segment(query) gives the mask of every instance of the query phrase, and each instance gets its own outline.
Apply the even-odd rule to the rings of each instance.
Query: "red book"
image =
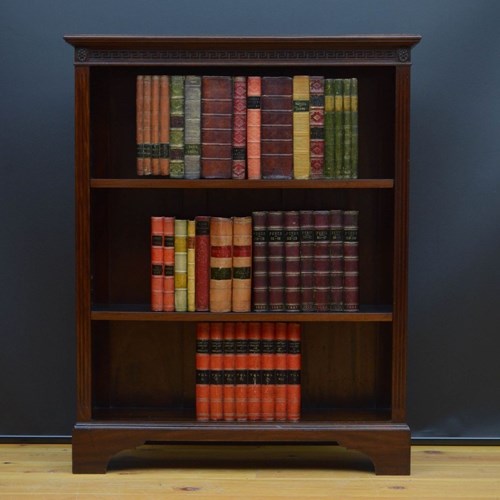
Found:
[[[309,109],[310,117],[310,148],[311,170],[311,179],[323,178],[324,162],[324,76],[310,76],[310,105]]]
[[[358,211],[351,211],[344,211],[344,229],[343,233],[344,237],[343,247],[344,253],[344,279],[343,306],[345,311],[359,311],[359,251],[358,228]]]
[[[300,419],[301,403],[301,332],[299,323],[287,323],[287,345],[288,349],[287,358],[287,421],[297,421]]]
[[[293,175],[293,78],[281,76],[279,77],[262,77],[261,117],[261,147],[262,179],[292,179]]]
[[[269,295],[269,310],[275,312],[280,312],[285,310],[284,297],[285,282],[284,273],[284,261],[285,257],[284,238],[283,212],[277,211],[269,211],[267,215],[268,253],[268,273]]]
[[[267,221],[267,212],[252,212],[252,222],[253,226],[252,231],[252,261],[253,265],[252,274],[252,295],[253,311],[260,312],[268,311],[269,302],[268,299],[268,244]]]
[[[261,368],[261,324],[257,322],[253,322],[248,324],[248,354],[247,358],[248,368],[247,406],[248,416],[248,420],[253,421],[261,420],[262,414],[261,405],[262,401]]]
[[[342,210],[330,210],[330,252],[331,294],[330,311],[335,312],[339,312],[343,311],[343,283],[344,279],[343,262],[343,215]]]
[[[301,311],[306,312],[310,312],[314,311],[314,222],[313,211],[299,211],[300,229],[300,257],[301,273],[300,277],[301,299]]]
[[[287,420],[287,357],[288,353],[287,344],[287,323],[280,322],[275,324],[275,409],[275,420],[279,421],[283,421]]]
[[[163,75],[160,78],[160,126],[159,135],[160,139],[159,152],[160,175],[165,176],[170,176],[170,92],[170,81],[169,76]]]
[[[235,323],[231,322],[228,322],[223,324],[223,367],[224,371],[223,390],[223,419],[226,421],[234,421],[236,416],[235,385]]]
[[[210,325],[210,343],[209,341],[210,360],[209,364],[210,372],[209,401],[210,413],[210,420],[217,421],[223,419],[223,364],[223,324],[211,322]]]
[[[299,211],[288,211],[284,213],[284,251],[285,257],[284,261],[285,297],[285,310],[292,312],[300,311],[301,298],[300,279],[300,236],[299,215]]]
[[[196,216],[195,219],[195,305],[196,311],[209,311],[210,266],[210,217],[206,216]]]
[[[209,323],[198,323],[196,327],[196,414],[196,418],[200,421],[208,421],[210,416],[209,397],[209,388],[210,376],[209,367],[210,361],[209,350],[210,328]]]
[[[328,312],[330,304],[330,238],[329,234],[330,228],[329,211],[314,211],[313,215],[314,219],[314,307],[317,312]]]
[[[151,307],[152,311],[163,311],[163,217],[151,217]]]
[[[262,78],[259,76],[249,76],[247,80],[247,175],[249,179],[261,179],[261,88]]]
[[[201,177],[206,178],[231,178],[232,174],[232,125],[233,103],[232,95],[233,91],[232,84],[232,78],[228,76],[203,76],[202,81],[201,106],[202,120],[201,139],[202,143],[201,152]]]
[[[247,108],[246,110],[247,86],[246,77],[242,76],[236,76],[233,80],[233,128],[232,135],[233,139],[232,158],[232,179],[245,179],[246,173],[246,144],[247,122]]]
[[[151,167],[151,171],[152,175],[160,175],[160,170],[159,156],[160,130],[159,126],[160,124],[160,81],[158,75],[153,75],[151,82],[151,146],[152,150]]]
[[[261,408],[263,421],[271,421],[275,420],[275,394],[276,389],[275,384],[275,323],[269,322],[262,323],[261,358],[262,377],[261,378],[262,385],[261,394],[262,403]]]
[[[138,75],[136,79],[136,145],[137,149],[136,154],[136,169],[137,175],[141,176],[144,175],[144,132],[143,127],[144,105],[144,75]]]
[[[152,81],[151,76],[144,76],[143,83],[143,161],[143,175],[151,175],[152,171],[151,164],[152,151],[151,136],[152,100]]]
[[[175,278],[174,274],[175,254],[174,242],[175,224],[175,217],[163,217],[163,259],[164,267],[163,302],[163,311],[170,312],[175,311]]]
[[[248,418],[247,401],[248,379],[248,341],[247,337],[248,327],[248,323],[238,322],[235,326],[235,405],[236,421],[246,421]]]

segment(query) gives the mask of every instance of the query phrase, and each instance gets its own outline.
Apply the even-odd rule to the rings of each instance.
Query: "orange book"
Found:
[[[209,364],[210,372],[209,400],[210,416],[211,421],[223,420],[223,364],[223,324],[219,322],[210,322],[210,344],[209,351],[210,360]]]
[[[144,133],[143,126],[144,104],[144,75],[138,75],[136,79],[136,149],[136,169],[137,175],[141,176],[144,175],[144,162],[143,158],[144,154],[144,139],[143,137]]]
[[[231,322],[228,322],[223,324],[223,367],[224,371],[223,390],[223,419],[226,421],[234,421],[236,412],[235,409],[235,323]]]
[[[300,419],[301,397],[301,337],[300,324],[296,323],[287,323],[287,342],[288,346],[287,361],[287,421],[297,421]]]
[[[170,312],[175,311],[175,289],[174,274],[175,252],[174,246],[175,218],[173,217],[163,217],[163,258],[164,272],[163,276],[164,280],[163,289],[163,311]]]
[[[261,397],[262,401],[261,408],[263,421],[271,421],[275,420],[275,323],[265,321],[262,325],[261,356],[262,382]]]
[[[152,311],[163,311],[163,217],[153,217],[151,219],[151,307]]]
[[[231,312],[232,278],[232,247],[233,239],[232,232],[233,228],[231,219],[218,217],[210,217],[210,290],[209,299],[211,312]]]
[[[152,150],[151,159],[151,171],[152,175],[159,175],[160,171],[159,162],[159,147],[160,137],[159,133],[160,97],[160,81],[158,75],[153,75],[151,81],[151,152]]]
[[[143,96],[143,169],[143,175],[151,175],[152,172],[151,165],[152,148],[151,139],[152,96],[152,81],[151,76],[144,76],[143,83],[143,87],[144,91]]]
[[[238,322],[235,326],[235,400],[236,404],[235,409],[237,421],[247,421],[248,417],[247,405],[248,371],[248,341],[247,337],[248,327],[248,323]]]
[[[261,369],[261,323],[253,322],[248,324],[248,354],[247,358],[248,368],[247,407],[248,413],[248,420],[253,421],[261,420],[262,416],[261,404],[262,402]]]
[[[160,150],[159,151],[159,161],[160,175],[165,176],[169,176],[170,172],[170,157],[169,153],[170,131],[170,95],[169,76],[163,75],[160,78],[160,113],[159,120],[160,124],[159,129]]]
[[[247,79],[247,169],[248,179],[261,179],[261,87],[261,76],[249,76]]]
[[[233,217],[233,249],[232,272],[232,312],[247,312],[251,311],[251,276],[252,254],[252,217]]]
[[[196,418],[200,421],[208,421],[210,416],[209,397],[209,387],[210,377],[209,366],[210,360],[209,351],[210,327],[210,323],[198,323],[196,327],[196,399]]]
[[[275,323],[275,362],[274,366],[275,370],[275,421],[287,421],[287,323],[281,322]]]

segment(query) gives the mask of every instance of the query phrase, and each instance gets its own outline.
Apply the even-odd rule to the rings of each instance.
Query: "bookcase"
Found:
[[[410,474],[410,431],[406,421],[408,209],[409,129],[411,49],[421,38],[411,35],[316,37],[202,37],[70,35],[64,39],[74,47],[75,90],[76,275],[77,395],[77,419],[73,434],[73,472],[78,473],[104,473],[112,454],[150,442],[159,443],[190,442],[333,443],[363,452],[372,459],[376,474]],[[328,78],[357,78],[359,83],[359,174],[357,179],[277,180],[176,179],[136,176],[135,111],[135,82],[138,74],[265,75],[321,74]],[[188,219],[202,213],[225,217],[250,215],[253,210],[316,210],[338,208],[359,211],[360,310],[356,312],[250,312],[246,313],[150,312],[150,274],[149,219],[155,214],[179,214]],[[260,321],[299,322],[302,326],[302,410],[299,422],[198,422],[195,415],[195,329],[197,321]]]

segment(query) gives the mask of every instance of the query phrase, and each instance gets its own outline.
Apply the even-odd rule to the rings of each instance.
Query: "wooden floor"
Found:
[[[43,499],[127,498],[140,499],[225,499],[238,500],[327,498],[332,499],[453,499],[500,499],[500,447],[438,447],[416,446],[412,448],[412,476],[375,476],[370,462],[359,453],[332,446],[226,446],[205,445],[145,446],[133,451],[123,452],[112,459],[107,475],[71,475],[71,445],[55,445],[9,444],[0,446],[0,499],[36,498]]]

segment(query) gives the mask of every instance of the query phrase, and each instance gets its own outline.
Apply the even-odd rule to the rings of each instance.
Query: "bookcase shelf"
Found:
[[[104,473],[113,453],[149,442],[277,442],[334,443],[361,451],[372,459],[376,474],[410,474],[410,431],[406,421],[406,396],[409,126],[411,49],[421,38],[415,35],[382,35],[335,37],[154,37],[76,35],[64,37],[74,48],[75,90],[77,421],[73,433],[73,472],[78,473]],[[322,75],[326,78],[357,78],[359,85],[359,171],[356,179],[279,180],[177,179],[136,176],[135,111],[136,76],[143,75]],[[202,214],[224,217],[248,216],[254,211],[331,210],[336,209],[359,211],[359,311],[328,313],[190,313],[150,312],[150,218],[155,215],[170,215],[186,219]],[[301,415],[299,422],[201,422],[196,420],[195,367],[196,324],[200,322],[293,322],[302,324]]]

